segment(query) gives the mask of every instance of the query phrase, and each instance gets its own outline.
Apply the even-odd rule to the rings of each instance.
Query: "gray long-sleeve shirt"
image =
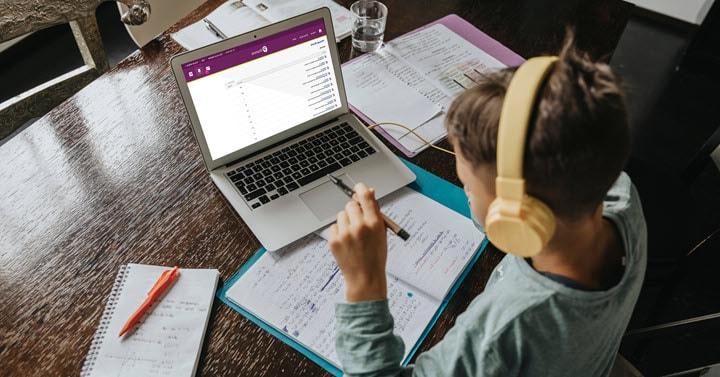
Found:
[[[646,226],[637,192],[626,174],[622,173],[607,195],[604,204],[604,216],[614,222],[622,238],[625,251],[625,270],[619,283],[610,289],[602,291],[588,291],[571,288],[537,272],[522,258],[507,254],[494,270],[483,293],[475,298],[442,340],[430,350],[418,356],[415,364],[405,368],[400,366],[404,346],[402,340],[393,334],[393,320],[386,300],[336,305],[337,332],[336,350],[345,375],[378,376],[413,375],[426,376],[605,376],[609,373],[641,288],[646,262]]]

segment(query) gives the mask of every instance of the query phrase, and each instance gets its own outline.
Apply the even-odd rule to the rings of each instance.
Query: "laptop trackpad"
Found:
[[[316,217],[321,221],[336,217],[337,213],[342,210],[350,199],[337,187],[332,182],[328,181],[314,188],[299,195],[301,199],[311,210]],[[338,177],[344,181],[348,186],[352,187],[355,183],[345,174]]]

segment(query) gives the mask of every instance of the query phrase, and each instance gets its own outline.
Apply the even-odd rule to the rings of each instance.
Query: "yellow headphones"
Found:
[[[555,217],[551,209],[541,201],[526,194],[523,176],[523,159],[528,126],[533,113],[538,92],[558,57],[536,57],[528,60],[518,68],[511,81],[504,100],[498,127],[497,158],[496,199],[490,204],[485,223],[486,234],[492,243],[502,251],[523,257],[528,257],[538,254],[549,241],[554,233],[556,224]]]

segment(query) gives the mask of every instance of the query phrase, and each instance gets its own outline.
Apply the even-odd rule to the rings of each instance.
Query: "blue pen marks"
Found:
[[[339,271],[339,267],[336,266],[333,271],[331,275],[327,281],[322,287],[319,291],[323,291],[330,283]]]
[[[407,297],[410,298],[414,297],[413,296],[413,293],[408,291],[407,293]]]
[[[434,247],[443,236],[444,234],[448,232],[449,231],[444,230],[439,233],[438,234],[430,243],[422,253],[419,258],[415,261],[414,265],[417,266],[424,258]]]

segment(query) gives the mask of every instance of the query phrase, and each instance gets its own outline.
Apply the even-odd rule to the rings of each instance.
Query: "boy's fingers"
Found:
[[[354,200],[350,200],[345,207],[345,211],[348,215],[350,224],[356,224],[362,221],[363,215],[360,205]]]
[[[337,222],[336,222],[338,229],[337,228],[338,232],[339,233],[348,228],[349,224],[350,224],[348,216],[346,212],[342,211],[337,214]]]
[[[368,220],[376,220],[380,216],[379,209],[377,202],[374,195],[374,190],[369,188],[363,183],[358,183],[354,188],[356,193],[357,199],[356,199],[359,203],[363,213]]]

